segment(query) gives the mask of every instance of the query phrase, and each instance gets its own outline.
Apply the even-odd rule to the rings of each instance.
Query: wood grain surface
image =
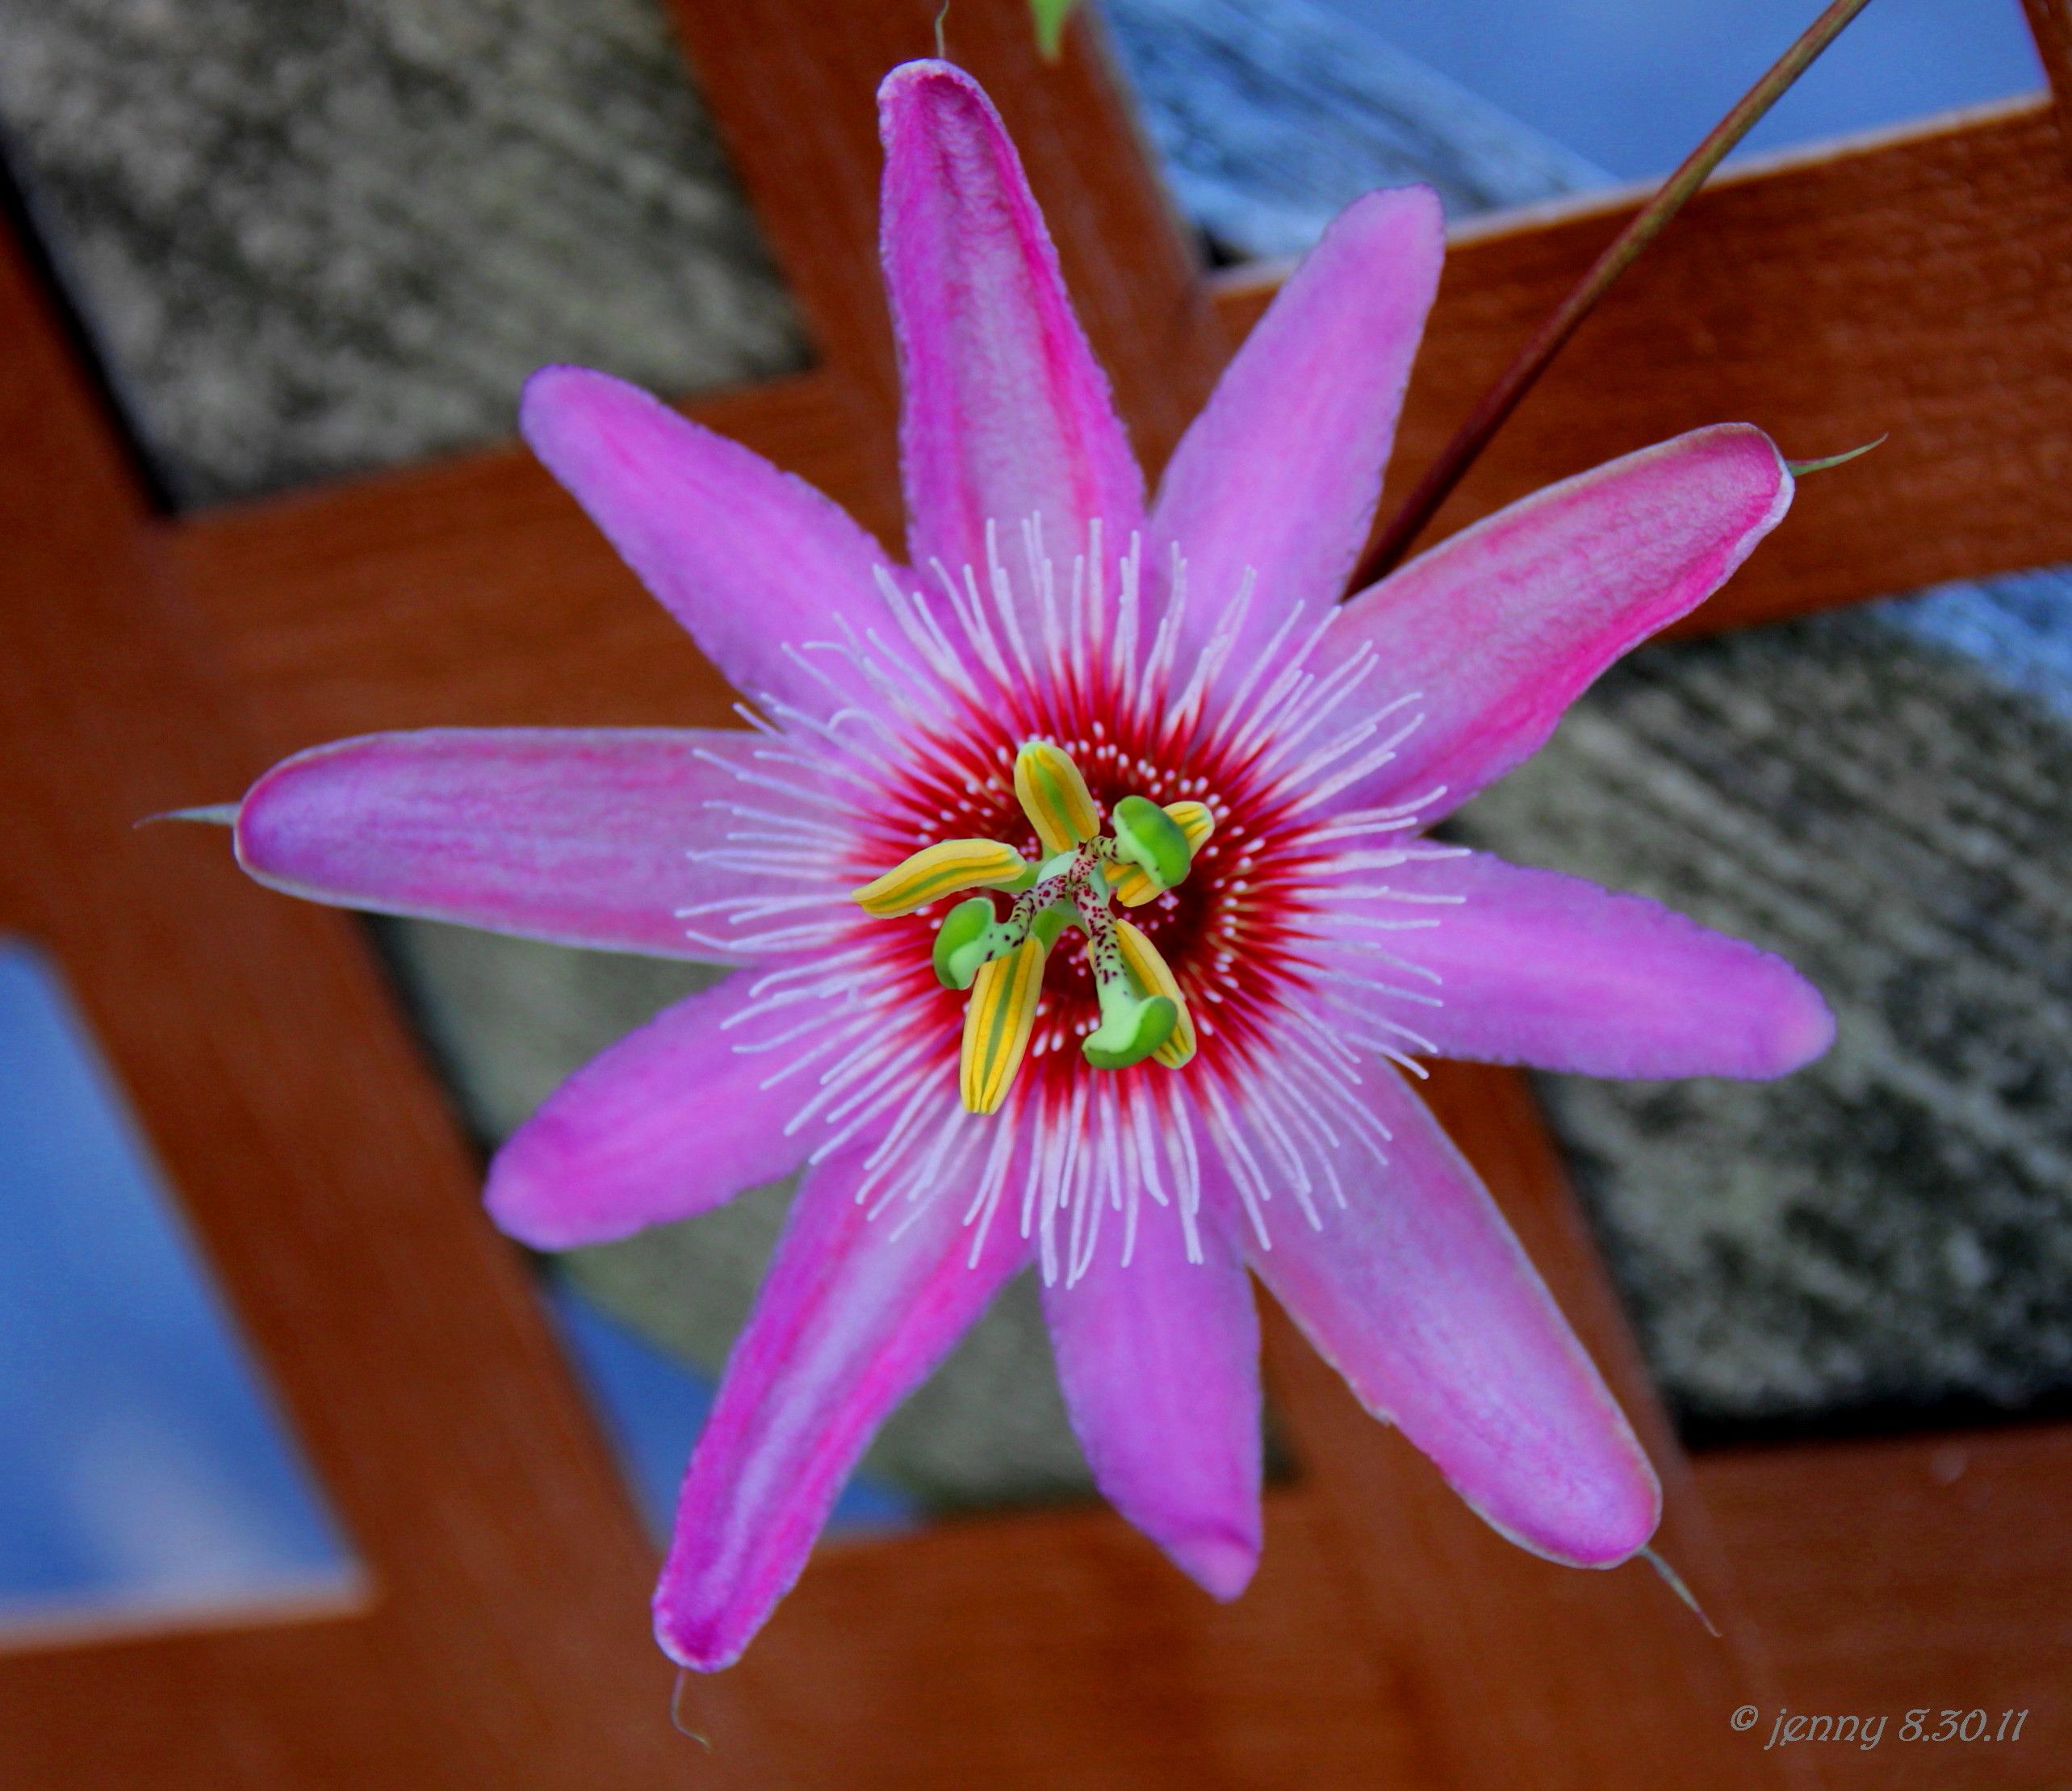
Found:
[[[1551,481],[1687,429],[1727,419],[1756,422],[1793,458],[1809,458],[1886,437],[1866,460],[1805,481],[1789,519],[1687,627],[1741,626],[1956,577],[2053,563],[2072,556],[2072,220],[2048,100],[2026,98],[1834,149],[1765,158],[1702,191],[1587,321],[1436,519],[1427,542]],[[1633,202],[1593,196],[1457,231],[1409,394],[1383,510],[1402,494],[1535,325],[1631,215]],[[1271,295],[1271,280],[1225,290],[1224,316],[1241,329]]]
[[[2072,111],[2072,6],[2066,0],[2023,0],[2024,12],[2053,95],[2060,123],[2059,141],[2069,168],[2072,168],[2072,132],[2066,128],[2066,115]]]
[[[2066,1489],[2072,1482],[2072,1425],[2036,1421],[1991,1430],[1710,1453],[1696,1458],[1696,1482],[1792,1711],[1889,1716],[1885,1739],[1875,1748],[1804,1748],[1835,1791],[2043,1791],[2072,1782],[2072,1630],[2066,1594],[2072,1584],[2072,1535],[2064,1521]],[[2030,1711],[2017,1742],[1906,1743],[1898,1738],[1907,1711],[1927,1708],[1936,1727],[1944,1709]]]
[[[492,1234],[476,1203],[479,1174],[352,926],[341,916],[269,898],[228,869],[220,832],[133,824],[237,775],[236,694],[209,675],[188,618],[153,573],[139,501],[84,385],[10,248],[0,258],[0,414],[12,460],[0,492],[0,793],[10,843],[0,861],[0,925],[46,948],[76,994],[361,1559],[370,1586],[366,1611],[289,1625],[23,1651],[0,1660],[0,1781],[11,1787],[467,1785],[496,1781],[550,1786],[688,1782],[675,1739],[651,1722],[669,1680],[644,1631],[647,1547],[511,1249]]]

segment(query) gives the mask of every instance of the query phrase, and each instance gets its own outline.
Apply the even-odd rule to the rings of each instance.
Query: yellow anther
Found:
[[[1166,995],[1178,1008],[1178,1019],[1170,1034],[1153,1054],[1153,1061],[1170,1068],[1178,1068],[1187,1063],[1195,1052],[1197,1040],[1187,1004],[1169,967],[1144,933],[1131,923],[1119,917],[1115,921],[1116,936],[1126,968],[1148,995]]]
[[[1015,793],[1038,837],[1046,857],[1069,850],[1095,837],[1100,830],[1099,813],[1083,778],[1071,759],[1059,747],[1038,740],[1023,746],[1016,758],[1014,776]]]
[[[1179,826],[1187,839],[1191,852],[1197,854],[1214,831],[1214,818],[1208,806],[1198,801],[1187,801],[1164,805],[1166,813]],[[1117,865],[1110,879],[1116,898],[1129,908],[1145,905],[1162,893],[1157,883],[1141,868],[1134,865]]]
[[[898,866],[854,892],[852,898],[873,917],[885,918],[908,914],[941,898],[970,888],[1006,888],[1021,878],[1027,868],[1019,854],[1007,845],[983,839],[958,839],[936,843],[911,856]]]
[[[1040,998],[1046,948],[1040,938],[1032,935],[1005,956],[988,961],[977,973],[966,1009],[961,1051],[960,1086],[964,1107],[974,1114],[990,1115],[1000,1107],[1026,1052]]]

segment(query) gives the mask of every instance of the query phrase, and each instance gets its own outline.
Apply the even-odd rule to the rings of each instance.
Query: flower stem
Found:
[[[1497,431],[1597,302],[1754,125],[1869,0],[1832,0],[1819,16],[1709,133],[1605,251],[1487,392],[1384,529],[1354,572],[1347,591],[1356,592],[1394,568]]]

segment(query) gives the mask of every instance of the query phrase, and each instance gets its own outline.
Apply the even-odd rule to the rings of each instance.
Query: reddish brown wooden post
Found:
[[[140,816],[237,793],[261,761],[237,734],[236,695],[209,676],[192,623],[155,577],[146,516],[106,423],[10,245],[0,245],[0,422],[11,454],[0,502],[0,798],[10,835],[0,862],[0,925],[48,948],[76,991],[362,1559],[369,1585],[360,1608],[288,1622],[28,1647],[0,1658],[0,1780],[30,1788],[412,1787],[688,1783],[683,1746],[663,1717],[669,1676],[643,1634],[649,1551],[510,1249],[492,1235],[475,1203],[476,1173],[350,921],[265,896],[229,871],[220,833],[132,828]]]
[[[2072,163],[2072,129],[2066,121],[2072,117],[2072,6],[2065,0],[2023,0],[2024,10],[2053,92],[2058,115],[2060,144],[2069,163]]]

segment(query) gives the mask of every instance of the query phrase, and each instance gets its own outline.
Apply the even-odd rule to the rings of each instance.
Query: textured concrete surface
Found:
[[[0,115],[11,163],[167,490],[184,504],[245,495],[509,437],[522,379],[543,362],[576,360],[675,394],[796,366],[805,355],[797,327],[653,0],[0,0]]]
[[[1470,806],[1463,832],[1508,855],[1642,891],[1785,953],[1820,985],[1840,1015],[1838,1045],[1823,1061],[1778,1084],[1618,1084],[1547,1077],[1542,1085],[1660,1379],[1688,1421],[1717,1425],[1967,1404],[2011,1406],[2072,1387],[2072,860],[2064,818],[2072,792],[2072,730],[2039,702],[2011,693],[1977,662],[1917,638],[1897,606],[1640,653],[1601,682],[1539,756]]]

